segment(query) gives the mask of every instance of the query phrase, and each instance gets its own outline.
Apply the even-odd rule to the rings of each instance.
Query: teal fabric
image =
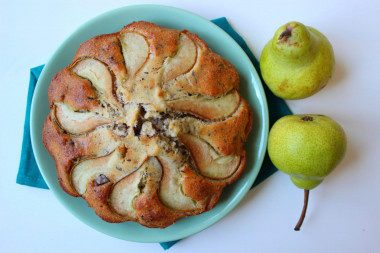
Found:
[[[28,92],[26,110],[24,125],[22,148],[20,162],[16,182],[20,184],[46,189],[49,189],[43,178],[40,172],[36,163],[34,155],[32,149],[30,133],[30,109],[33,95],[36,85],[37,81],[42,70],[44,65],[43,65],[30,69],[30,78]]]
[[[16,181],[19,184],[48,189],[48,187],[43,179],[41,174],[38,168],[33,154],[30,137],[30,108],[34,90],[38,79],[43,67],[43,65],[30,69],[30,80],[28,93],[26,113],[25,117],[24,130],[20,163]],[[262,80],[268,104],[269,114],[269,126],[271,127],[278,118],[292,113],[286,104],[285,101],[273,95]],[[242,37],[231,27],[226,18],[223,17],[212,21],[226,32],[239,44],[249,57],[261,78],[259,64],[258,60],[255,57]],[[275,167],[271,162],[267,154],[266,155],[262,167],[255,182],[252,187],[253,188],[275,172],[278,170]],[[159,244],[166,250],[181,240],[175,240],[177,241],[165,242]]]

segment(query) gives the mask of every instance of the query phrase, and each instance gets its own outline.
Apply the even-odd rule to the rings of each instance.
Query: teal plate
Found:
[[[137,5],[125,7],[110,11],[94,18],[80,27],[62,43],[45,66],[38,81],[31,106],[31,134],[32,144],[37,163],[42,174],[49,187],[58,200],[78,219],[96,230],[113,237],[129,241],[144,242],[165,242],[183,238],[201,231],[217,222],[227,214],[238,204],[248,191],[256,178],[259,171],[265,154],[268,132],[268,112],[266,99],[260,79],[250,60],[241,48],[227,33],[211,22],[199,16],[177,8],[157,5]],[[246,168],[242,176],[234,183],[226,187],[216,207],[208,212],[179,220],[175,224],[164,229],[157,229],[147,228],[135,222],[128,222],[117,224],[107,223],[100,219],[82,198],[74,198],[65,193],[58,184],[54,161],[45,148],[41,140],[44,121],[49,112],[48,95],[48,88],[55,73],[70,64],[79,45],[89,39],[97,35],[111,33],[118,31],[126,24],[141,20],[153,22],[161,26],[181,30],[185,29],[197,34],[216,52],[231,62],[237,69],[240,75],[240,92],[253,109],[253,129],[245,146],[248,156]]]

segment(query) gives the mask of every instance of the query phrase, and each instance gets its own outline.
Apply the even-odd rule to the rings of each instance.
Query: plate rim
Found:
[[[81,30],[95,22],[118,12],[127,12],[136,9],[146,8],[163,9],[181,13],[193,18],[209,23],[216,29],[227,35],[226,38],[235,45],[250,66],[251,71],[250,73],[257,84],[253,89],[257,92],[258,88],[261,96],[261,102],[263,106],[259,109],[263,115],[262,121],[262,133],[258,133],[258,138],[262,137],[258,149],[259,154],[255,166],[260,167],[250,174],[251,184],[253,184],[257,177],[263,162],[266,150],[269,128],[269,117],[267,100],[262,83],[256,69],[247,55],[237,42],[231,37],[220,27],[208,20],[198,15],[186,10],[171,6],[154,4],[139,4],[135,5],[126,6],[110,10],[95,16],[76,28],[69,36],[60,43],[47,62],[37,82],[31,105],[30,124],[30,130],[32,147],[38,167],[45,181],[55,197],[72,215],[88,226],[104,234],[124,240],[138,242],[160,242],[164,241],[145,238],[141,240],[131,239],[126,239],[125,237],[107,233],[80,218],[78,214],[74,212],[72,207],[65,205],[64,201],[59,196],[58,191],[62,191],[62,189],[58,189],[48,180],[43,167],[43,163],[38,152],[38,145],[41,145],[42,141],[37,139],[36,130],[41,130],[35,128],[34,119],[37,112],[38,102],[35,95],[41,93],[42,88],[39,84],[45,80],[51,63],[57,55],[72,39]],[[241,201],[250,189],[246,183],[240,191],[238,195],[233,198],[227,206],[227,210],[223,213],[219,213],[213,216],[213,220],[208,222],[206,226],[205,224],[185,235],[177,235],[168,236],[166,241],[178,240],[199,232],[213,225],[233,210]],[[253,85],[252,81],[248,81],[248,85]],[[249,168],[253,170],[255,168]],[[250,102],[246,99],[248,103]]]

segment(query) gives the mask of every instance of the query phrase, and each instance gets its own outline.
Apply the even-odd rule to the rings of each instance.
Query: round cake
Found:
[[[250,107],[238,92],[239,84],[239,75],[232,64],[211,50],[197,35],[185,30],[181,31],[164,28],[152,23],[141,21],[129,24],[116,33],[99,35],[80,45],[71,64],[57,73],[51,82],[48,93],[50,110],[43,127],[43,143],[55,161],[59,184],[65,192],[75,197],[83,197],[102,220],[115,223],[134,221],[148,227],[164,228],[185,217],[200,214],[215,207],[225,186],[237,180],[244,170],[246,159],[244,144],[252,127],[252,115]]]

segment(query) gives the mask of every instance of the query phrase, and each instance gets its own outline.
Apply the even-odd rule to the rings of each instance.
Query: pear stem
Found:
[[[309,190],[305,189],[304,192],[304,203],[302,212],[298,222],[294,229],[295,231],[299,231],[301,227],[305,217],[308,204],[309,194]]]
[[[286,41],[289,37],[290,37],[292,33],[291,34],[291,30],[286,29],[288,30],[283,31],[280,35],[278,39],[278,40],[282,40],[284,37]]]

